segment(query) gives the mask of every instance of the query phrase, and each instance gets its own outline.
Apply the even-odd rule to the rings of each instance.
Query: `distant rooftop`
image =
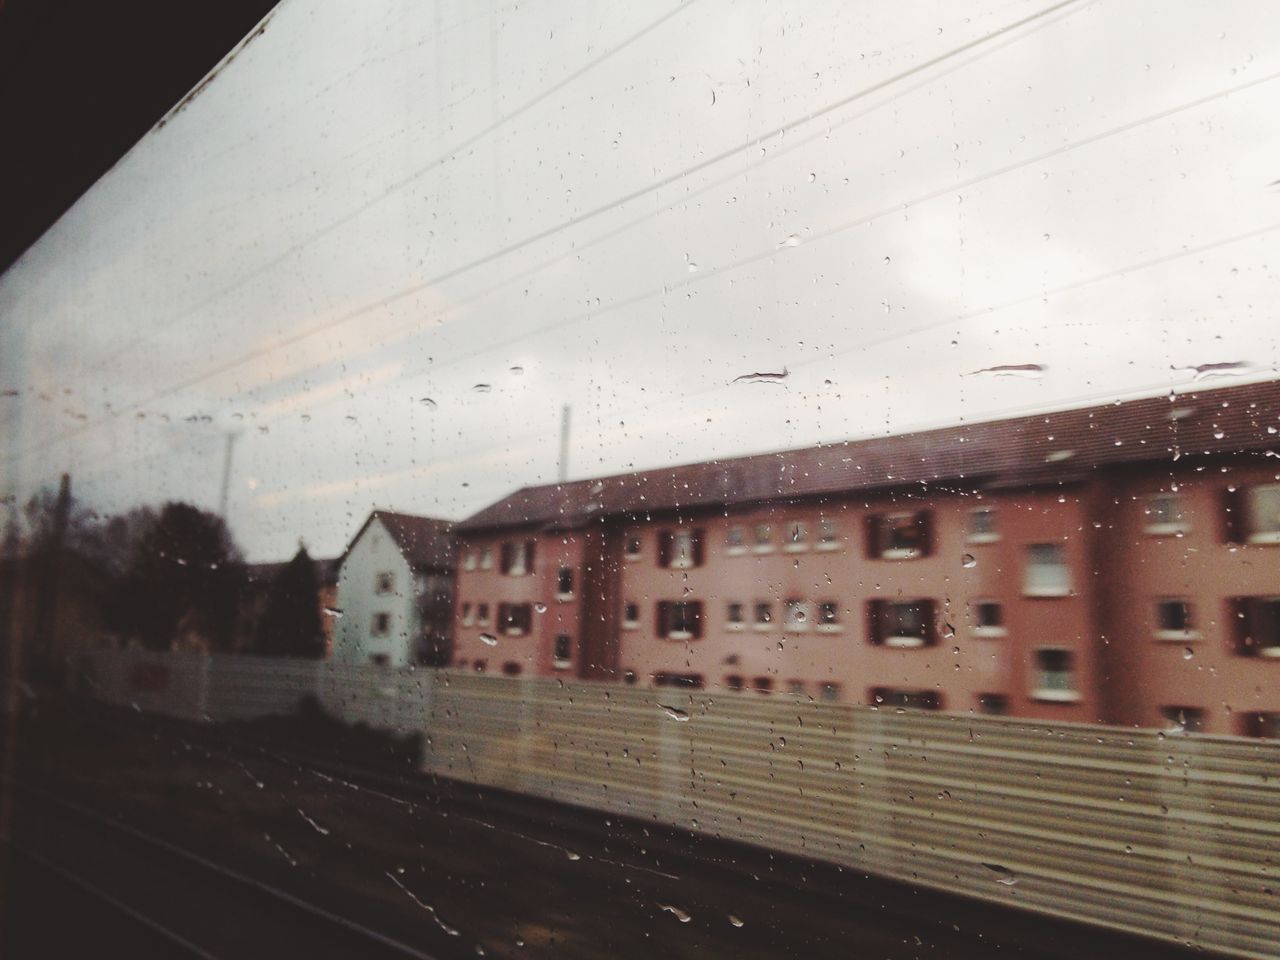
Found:
[[[350,542],[355,543],[375,518],[381,520],[410,565],[416,570],[431,570],[448,571],[454,567],[454,546],[453,531],[455,525],[452,521],[379,509],[375,509]],[[341,563],[341,556],[335,563]]]
[[[1169,462],[1186,457],[1280,449],[1280,380],[1218,387],[874,438],[844,441],[793,450],[675,466],[592,479],[522,488],[455,525],[458,532],[521,526],[577,526],[601,516],[803,498],[958,481],[986,489],[1077,482],[1099,469],[1122,464]]]

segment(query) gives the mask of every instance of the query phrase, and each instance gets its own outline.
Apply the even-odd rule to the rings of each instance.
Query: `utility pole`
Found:
[[[570,427],[570,406],[566,404],[562,408],[561,434],[558,476],[559,482],[563,483],[567,480],[568,470]]]
[[[230,431],[226,436],[223,470],[220,491],[218,512],[224,523],[229,524],[227,515],[232,458],[234,445],[239,436],[239,431]]]

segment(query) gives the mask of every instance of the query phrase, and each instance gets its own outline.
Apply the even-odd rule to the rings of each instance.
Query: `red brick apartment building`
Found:
[[[459,524],[454,666],[479,671],[793,694],[863,703],[1163,727],[1220,733],[1280,736],[1280,382],[1271,381],[587,480],[521,489]]]

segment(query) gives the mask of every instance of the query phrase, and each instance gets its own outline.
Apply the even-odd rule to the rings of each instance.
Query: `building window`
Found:
[[[821,700],[831,702],[840,700],[841,690],[840,684],[833,682],[822,682],[819,686],[819,696]]]
[[[467,571],[474,571],[477,567],[477,552],[473,549],[469,549],[464,552],[463,559],[463,569]]]
[[[488,603],[479,603],[477,606],[477,623],[481,626],[488,626],[490,623],[490,607]]]
[[[515,576],[523,576],[532,573],[534,566],[534,560],[536,549],[536,541],[530,540],[505,542],[501,545],[500,572],[506,575]]]
[[[818,607],[817,629],[824,631],[832,632],[840,629],[840,608],[838,602],[829,600],[819,602]]]
[[[794,695],[806,695],[806,685],[805,681],[798,679],[790,679],[787,685],[788,692]]]
[[[631,601],[624,602],[623,613],[623,627],[626,629],[635,629],[639,627],[640,611],[639,604]]]
[[[772,613],[772,605],[768,602],[757,602],[754,606],[754,622],[756,630],[766,630],[770,628],[773,620]]]
[[[986,543],[998,541],[1000,537],[996,523],[996,516],[994,508],[985,506],[973,509],[968,513],[967,540],[971,543]]]
[[[372,621],[371,634],[375,636],[385,636],[389,634],[391,617],[389,613],[375,613]]]
[[[1183,599],[1173,598],[1166,598],[1155,601],[1155,625],[1154,636],[1160,640],[1182,641],[1196,639],[1199,635],[1195,628],[1192,607],[1190,603]]]
[[[498,608],[498,629],[506,636],[523,636],[530,633],[532,625],[532,607],[528,604],[499,603]]]
[[[702,550],[702,531],[698,529],[681,528],[673,531],[663,531],[660,535],[659,566],[675,569],[684,569],[701,566],[703,561]]]
[[[744,604],[737,602],[729,602],[726,608],[726,624],[728,629],[733,630],[740,630],[744,628],[745,615]]]
[[[784,628],[790,631],[806,630],[809,626],[810,617],[807,604],[802,600],[793,598],[785,600],[784,619]]]
[[[479,566],[481,570],[492,570],[493,566],[493,551],[492,546],[486,546],[481,549]]]
[[[794,521],[787,527],[787,537],[784,549],[793,552],[804,550],[808,548],[809,533],[807,524],[801,521]]]
[[[753,677],[752,686],[757,692],[766,693],[772,692],[774,683],[771,677]]]
[[[461,623],[465,626],[473,625],[474,619],[472,604],[468,602],[461,604]]]
[[[1060,543],[1030,544],[1026,549],[1026,562],[1024,586],[1025,595],[1035,597],[1059,597],[1069,595],[1071,591],[1070,574],[1066,561],[1064,548]]]
[[[774,550],[772,526],[770,523],[759,523],[754,526],[753,537],[754,551],[758,553],[768,552]]]
[[[1056,702],[1073,702],[1080,699],[1075,677],[1074,656],[1071,651],[1060,648],[1041,648],[1034,651],[1034,667],[1031,688],[1031,697],[1036,700]]]
[[[1145,501],[1145,518],[1144,529],[1148,534],[1159,535],[1166,535],[1186,532],[1187,528],[1182,507],[1182,499],[1178,494],[1161,492],[1150,496]]]
[[[573,596],[574,590],[574,572],[571,567],[561,566],[558,571],[557,576],[557,598],[563,600],[569,599]]]
[[[742,676],[738,675],[728,675],[724,677],[724,686],[729,689],[735,691],[741,691],[744,687],[744,680]]]
[[[1005,636],[1007,632],[1004,623],[1002,605],[998,602],[990,600],[976,600],[971,605],[973,626],[972,631],[975,636],[984,637],[998,637]]]
[[[980,713],[988,715],[1006,715],[1009,710],[1009,701],[1007,695],[994,693],[985,693],[978,696],[978,709]]]
[[[840,546],[840,542],[837,525],[834,520],[824,518],[819,521],[817,549],[836,549]]]
[[[658,635],[669,640],[681,640],[696,639],[702,637],[702,605],[700,601],[662,601],[657,604]]]
[[[390,658],[388,654],[384,653],[376,653],[370,655],[370,663],[375,666],[382,667],[386,667],[390,665]]]
[[[931,645],[936,642],[936,632],[934,622],[934,602],[929,600],[891,601],[873,599],[869,604],[870,639],[872,643],[890,647],[911,648]]]
[[[1177,705],[1160,707],[1160,714],[1165,721],[1176,726],[1186,733],[1195,733],[1202,732],[1204,727],[1204,712],[1202,708]]]
[[[1252,487],[1247,491],[1246,530],[1248,543],[1280,543],[1280,484]]]
[[[1280,739],[1280,712],[1256,712],[1244,715],[1244,735],[1274,739]]]
[[[938,710],[941,705],[941,697],[936,691],[924,690],[915,690],[881,687],[876,687],[871,692],[872,704],[900,709]]]
[[[394,575],[389,572],[379,572],[375,578],[375,593],[383,595],[392,593],[394,588]]]
[[[626,559],[631,560],[638,559],[642,553],[642,541],[640,535],[633,533],[629,533],[625,536],[624,545],[624,555]]]
[[[725,541],[726,553],[730,555],[740,555],[746,552],[745,531],[741,525],[733,525],[728,528]]]
[[[1280,658],[1280,597],[1243,597],[1230,600],[1235,647],[1237,654],[1270,658]]]
[[[483,659],[478,659],[473,662],[472,669],[477,673],[484,673],[487,668],[487,660]]]
[[[867,537],[867,555],[874,558],[907,559],[929,555],[932,548],[932,511],[923,510],[913,513],[897,513],[870,515],[866,517]]]
[[[570,666],[572,657],[572,641],[569,634],[559,634],[555,636],[553,648],[553,666],[557,669],[565,669]]]
[[[675,687],[689,689],[701,689],[704,685],[704,680],[702,674],[690,673],[674,673],[660,670],[652,675],[653,685],[659,687]]]

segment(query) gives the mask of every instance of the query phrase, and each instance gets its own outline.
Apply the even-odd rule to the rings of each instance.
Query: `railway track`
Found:
[[[42,874],[47,884],[93,902],[102,913],[114,915],[117,928],[130,928],[143,946],[128,953],[132,956],[178,956],[202,959],[306,956],[312,960],[344,957],[433,960],[434,955],[258,879],[249,876],[94,810],[24,783],[7,780],[17,796],[13,836],[6,842],[20,870]],[[38,942],[39,923],[25,923],[22,946],[50,955]],[[44,932],[56,941],[55,914]],[[62,924],[68,916],[59,910]]]

